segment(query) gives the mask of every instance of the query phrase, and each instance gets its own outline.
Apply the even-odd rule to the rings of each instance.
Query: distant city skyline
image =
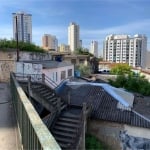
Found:
[[[80,27],[80,38],[82,42],[83,47],[90,48],[90,44],[92,40],[98,41],[100,53],[102,53],[103,46],[103,42],[106,36],[110,34],[130,34],[131,36],[135,34],[145,34],[148,38],[148,49],[150,49],[150,39],[149,41],[150,33],[149,29],[150,25],[150,0],[125,0],[83,0],[82,1],[76,0],[46,0],[44,3],[43,0],[24,0],[20,1],[10,0],[0,0],[1,3],[0,8],[1,17],[0,15],[0,38],[5,38],[9,39],[13,38],[12,17],[13,12],[23,11],[27,13],[32,14],[32,42],[37,45],[42,46],[42,41],[41,39],[43,34],[50,34],[55,35],[58,39],[59,44],[63,43],[67,44],[68,36],[67,37],[68,31],[67,33],[68,26],[70,22],[76,22]]]

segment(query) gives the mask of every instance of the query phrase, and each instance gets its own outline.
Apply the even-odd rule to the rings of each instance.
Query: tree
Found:
[[[18,43],[18,47],[20,51],[25,51],[40,52],[44,52],[44,50],[38,46],[36,46],[36,45],[31,43],[27,43],[19,41]],[[9,48],[16,49],[17,47],[16,41],[14,40],[0,39],[0,48],[3,50],[7,50]]]
[[[111,71],[112,74],[120,75],[129,74],[131,73],[131,67],[127,64],[119,63],[121,64],[114,64],[116,65],[112,66]]]
[[[76,66],[76,70],[79,70],[82,77],[83,76],[89,76],[91,73],[91,69],[89,65],[87,66],[83,64],[78,65],[80,66]]]
[[[77,48],[74,53],[80,55],[86,55],[93,56],[93,54],[91,54],[91,53],[86,50],[88,49],[81,48]]]
[[[111,83],[111,85],[116,87],[119,88],[119,87],[127,89],[128,91],[135,92],[139,93],[146,96],[150,96],[150,84],[148,80],[146,79],[145,78],[145,77],[138,75],[135,76],[134,74],[131,74],[127,76],[123,75],[119,75],[116,79],[115,81],[111,80],[110,78],[109,83],[110,85]]]

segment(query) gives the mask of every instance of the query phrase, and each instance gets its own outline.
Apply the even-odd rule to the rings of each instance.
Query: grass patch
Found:
[[[87,150],[108,150],[104,144],[98,140],[95,136],[88,134],[87,133],[85,141],[86,149]]]

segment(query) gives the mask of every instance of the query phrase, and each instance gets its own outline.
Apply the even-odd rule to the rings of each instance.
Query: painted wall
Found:
[[[42,72],[43,73],[51,79],[56,83],[59,84],[65,79],[69,77],[68,72],[69,69],[72,69],[72,78],[74,75],[74,66],[72,65],[70,66],[68,66],[56,68],[43,69]],[[66,74],[64,79],[61,79],[61,72],[64,71],[66,72]]]
[[[110,150],[137,150],[141,149],[144,150],[145,148],[150,149],[150,130],[146,128],[144,128],[122,124],[111,122],[104,121],[100,120],[88,120],[88,133],[90,133],[98,138],[98,139],[106,144]]]
[[[11,50],[5,51],[0,50],[0,82],[5,82],[9,81],[10,77],[10,73],[11,71],[16,72],[16,52],[15,50]],[[51,60],[51,55],[47,53],[41,53],[25,52],[20,52],[20,61],[23,60]],[[37,71],[39,68],[37,66],[33,65],[33,71],[32,73],[38,73],[38,71]],[[25,71],[26,71],[30,73],[32,72],[28,71],[30,70],[30,66],[28,69],[25,66]],[[23,66],[20,66],[20,69],[23,69]],[[21,72],[23,72],[22,70]]]

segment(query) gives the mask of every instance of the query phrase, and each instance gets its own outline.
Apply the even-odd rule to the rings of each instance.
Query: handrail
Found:
[[[27,81],[29,77],[31,77],[31,81],[42,81],[42,74],[29,74],[17,73],[13,73],[15,77],[19,80],[23,80]]]
[[[23,146],[23,149],[33,149],[52,150],[61,150],[60,146],[57,143],[52,135],[46,127],[35,110],[31,103],[28,99],[24,92],[18,83],[13,74],[14,73],[10,73],[10,82],[12,95],[13,103],[15,108],[15,112],[17,117],[18,126],[20,131],[20,139]]]
[[[47,81],[49,83],[55,88],[59,85],[53,80],[46,75],[44,73],[45,77],[45,81]]]
[[[84,126],[86,119],[85,121],[86,117],[85,114],[86,116],[86,114],[84,106],[83,105],[81,112],[80,119],[78,123],[79,128],[77,128],[76,133],[76,137],[74,139],[75,142],[70,146],[72,147],[68,147],[72,149],[76,147],[78,150],[79,148],[78,147],[80,143],[79,143],[82,138],[82,141],[84,137],[81,138],[81,136],[86,136],[81,134],[85,134],[86,133],[82,130],[86,130],[84,129],[85,127]],[[83,144],[85,144],[84,142]],[[86,104],[85,105],[86,107]]]

